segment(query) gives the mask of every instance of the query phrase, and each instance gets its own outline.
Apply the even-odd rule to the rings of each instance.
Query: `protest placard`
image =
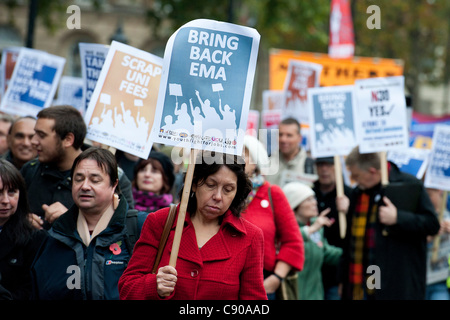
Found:
[[[258,110],[249,110],[248,117],[246,134],[251,135],[257,138],[258,138],[259,123],[260,119],[260,114]]]
[[[432,188],[440,190],[444,190],[444,203],[446,204],[448,192],[450,191],[450,125],[439,124],[435,126],[432,141],[432,146],[429,159],[429,163],[425,175],[424,186],[428,188]],[[433,250],[431,256],[431,263],[436,263],[439,259],[440,246],[441,236],[434,237]],[[439,214],[439,221],[444,220],[445,208],[444,205]]]
[[[265,90],[263,91],[262,100],[262,111],[273,110],[281,110],[282,106],[285,102],[285,94],[283,90]]]
[[[1,85],[0,90],[0,96],[4,96],[6,91],[14,69],[21,47],[7,47],[2,50],[2,57],[0,71],[1,69],[0,80]]]
[[[359,148],[361,153],[380,152],[381,160],[382,184],[385,185],[388,183],[387,172],[387,166],[386,151],[409,147],[406,104],[404,92],[404,76],[395,77],[375,78],[359,80],[355,81],[355,92],[357,104],[357,132]]]
[[[387,160],[391,161],[397,165],[401,172],[405,172],[411,174],[415,176],[419,179],[423,178],[426,168],[428,164],[428,158],[430,153],[430,149],[421,149],[413,147],[408,147],[410,148],[396,150],[392,150],[387,153]]]
[[[357,144],[355,117],[354,86],[349,86],[343,86],[312,88],[308,89],[307,95],[308,99],[311,154],[314,158],[325,157],[334,157],[334,165],[336,181],[336,188],[337,196],[344,196],[344,186],[341,161],[340,156],[346,156]],[[346,228],[346,218],[344,212],[339,212],[339,220],[340,234],[341,238],[345,238]]]
[[[242,154],[257,58],[260,36],[255,29],[224,22],[204,19],[198,19],[187,23],[181,27],[169,38],[164,55],[163,70],[155,118],[151,134],[152,141],[168,145],[190,149],[190,159],[186,173],[169,264],[175,268],[176,263],[197,154],[199,150],[208,150],[237,155]]]
[[[84,83],[82,78],[78,77],[62,76],[59,85],[57,94],[57,98],[54,102],[55,105],[70,105],[74,107],[83,115],[85,110],[83,100],[83,85]]]
[[[309,116],[307,100],[307,92],[308,88],[317,87],[319,86],[319,80],[322,66],[319,64],[294,60],[289,60],[288,70],[284,86],[284,91],[285,97],[282,106],[282,118],[292,117],[298,120],[300,124],[309,123]]]
[[[441,124],[450,125],[450,115],[443,115],[439,116],[426,114],[421,113],[413,110],[411,115],[410,134],[410,146],[423,149],[431,149],[432,145],[432,140],[434,129],[436,125]]]
[[[324,157],[328,157],[336,155],[347,155],[357,143],[355,124],[354,110],[355,106],[354,101],[354,86],[337,86],[333,87],[328,87],[312,88],[308,89],[309,122],[311,145],[311,154],[313,158]]]
[[[97,82],[109,49],[109,45],[100,44],[92,43],[79,43],[79,47],[81,64],[81,73],[83,81],[83,96],[82,100],[84,105],[82,113],[84,115],[87,108],[88,108],[91,97],[94,90]]]
[[[88,129],[86,138],[115,148],[142,158],[146,159],[151,151],[152,143],[149,139],[152,123],[153,123],[162,71],[162,58],[119,42],[113,41],[108,52],[90,101],[89,106],[84,117]]]
[[[170,38],[167,44],[164,56],[164,72],[160,88],[156,113],[151,138],[154,142],[191,149],[201,149],[241,155],[250,102],[260,36],[254,29],[223,22],[200,19],[189,22],[176,31]]]
[[[39,111],[51,105],[65,64],[65,58],[57,56],[38,50],[25,48],[21,48],[12,76],[5,94],[0,105],[0,110],[10,114],[23,116],[28,115],[36,116]]]
[[[365,153],[394,150],[402,148],[407,148],[409,144],[407,120],[406,104],[404,92],[404,76],[397,77],[375,78],[359,80],[355,81],[355,96],[357,103],[356,113],[357,115],[357,135],[361,153]]]
[[[397,76],[395,77],[385,77],[364,79],[355,81],[355,99],[357,104],[356,113],[357,122],[356,130],[358,139],[359,151],[363,153],[380,152],[381,160],[381,173],[382,185],[388,185],[387,160],[386,155],[387,151],[405,148],[409,147],[408,125],[405,94],[404,93],[404,76]]]
[[[391,59],[375,57],[356,57],[344,59],[335,59],[324,53],[289,50],[277,49],[273,48],[269,50],[269,90],[279,90],[283,89],[284,84],[287,73],[290,60],[296,60],[310,62],[319,64],[323,66],[320,78],[320,86],[327,86],[350,85],[356,84],[354,80],[378,77],[386,77],[399,76],[403,75],[404,62],[400,59]]]
[[[280,109],[275,109],[273,110],[266,110],[262,111],[261,116],[261,128],[268,129],[277,129],[280,122],[281,122],[282,112]]]
[[[430,154],[429,163],[426,172],[424,184],[427,187],[450,191],[450,126],[440,124],[435,126],[433,137],[432,148]]]

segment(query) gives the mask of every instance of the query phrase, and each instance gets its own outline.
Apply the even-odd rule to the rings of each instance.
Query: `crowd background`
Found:
[[[265,256],[259,256],[264,297],[276,301],[281,283],[293,274],[297,274],[298,300],[385,299],[448,300],[446,281],[426,285],[427,257],[433,237],[450,232],[446,220],[439,226],[437,208],[442,206],[442,191],[424,188],[421,180],[400,171],[394,163],[388,162],[389,178],[394,182],[403,181],[420,187],[420,209],[415,213],[398,209],[384,196],[380,201],[381,181],[380,158],[378,154],[359,154],[357,146],[347,157],[345,163],[355,184],[345,187],[345,195],[337,197],[333,157],[312,159],[308,152],[302,151],[300,124],[293,119],[287,119],[280,123],[280,143],[279,156],[292,155],[279,171],[292,170],[292,163],[299,165],[298,155],[303,154],[302,169],[309,162],[318,179],[309,185],[304,182],[287,182],[283,185],[269,183],[260,168],[273,160],[263,143],[251,135],[245,135],[242,161],[246,164],[238,175],[245,175],[251,189],[239,193],[242,203],[236,217],[247,221],[264,235],[259,244]],[[19,190],[26,203],[21,210],[27,212],[22,223],[42,237],[32,241],[32,251],[23,246],[5,255],[1,261],[16,260],[15,256],[27,254],[28,263],[1,283],[7,299],[119,299],[119,294],[125,299],[152,299],[161,295],[179,299],[211,299],[208,289],[174,296],[161,289],[154,291],[157,295],[119,293],[119,286],[129,293],[130,286],[148,286],[143,278],[128,284],[140,262],[119,282],[142,232],[154,229],[146,216],[159,213],[167,216],[169,206],[180,202],[184,181],[184,163],[178,173],[182,177],[177,180],[171,153],[180,151],[157,144],[146,159],[135,159],[134,166],[127,165],[128,172],[132,167],[133,175],[130,182],[110,148],[85,140],[86,129],[82,117],[74,107],[61,105],[46,108],[35,117],[18,117],[11,121],[7,140],[13,142],[14,132],[33,128],[34,134],[19,135],[29,154],[30,160],[16,167],[14,147],[5,149],[2,162],[6,173],[12,170],[20,178],[19,187],[4,185],[0,209],[9,207],[11,189]],[[364,286],[369,276],[363,272],[355,273],[357,263],[362,271],[369,265],[382,266],[384,276],[391,278],[389,286],[382,280],[383,290],[369,290]],[[87,273],[82,278],[82,292],[67,289],[65,268],[68,264],[78,266]],[[209,175],[198,177],[189,201],[196,197],[200,204],[210,201],[223,201],[224,195],[219,192],[204,200],[196,190],[205,184],[209,187]],[[200,225],[193,219],[200,251],[220,229],[200,231]],[[1,220],[3,241],[14,241],[18,235],[7,232],[13,223],[6,212],[0,212],[6,219]],[[348,226],[345,239],[339,237],[339,211],[346,213]],[[91,267],[106,264],[122,264],[112,275],[106,277],[106,270]],[[263,299],[254,287],[248,293],[232,299]],[[401,272],[408,277],[402,282],[395,282],[397,269],[391,263],[395,260],[395,266],[404,264]],[[28,296],[18,295],[16,287],[20,280],[26,280]],[[186,228],[193,217],[203,214],[201,208],[193,206]],[[177,275],[175,269],[163,270],[158,279]],[[70,255],[63,250],[68,245],[78,258],[70,262]],[[102,170],[107,188],[96,184]],[[291,130],[289,139],[283,147],[282,136],[286,130]],[[204,164],[197,171],[206,174],[210,165]],[[135,227],[130,225],[131,213],[136,214]],[[5,185],[11,179],[5,176],[0,179]],[[221,176],[220,171],[210,173],[212,177]],[[1,274],[9,274],[4,267],[0,267]],[[160,231],[151,231],[156,240]],[[54,271],[48,274],[49,263]],[[201,241],[203,233],[210,234]],[[54,280],[59,271],[59,281]]]

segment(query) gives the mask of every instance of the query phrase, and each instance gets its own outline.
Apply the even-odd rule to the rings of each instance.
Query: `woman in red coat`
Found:
[[[264,285],[270,300],[276,299],[275,293],[284,278],[289,274],[302,270],[304,263],[304,250],[303,239],[299,230],[294,213],[282,189],[277,185],[272,185],[266,181],[261,174],[261,170],[267,170],[271,169],[265,166],[269,164],[267,152],[263,144],[256,138],[246,134],[244,141],[244,151],[246,162],[246,171],[252,182],[253,188],[247,199],[248,205],[242,215],[246,219],[261,228],[264,234]],[[269,193],[269,189],[272,198],[273,212],[270,204]]]
[[[168,266],[170,258],[176,223],[174,222],[156,274],[151,273],[163,227],[170,208],[162,209],[148,215],[128,266],[119,282],[120,299],[182,299],[187,300],[238,299],[267,300],[263,282],[263,235],[261,229],[239,217],[247,196],[251,189],[251,183],[246,176],[243,158],[210,153],[215,160],[211,165],[211,159],[204,159],[208,153],[198,153],[204,157],[197,159],[192,181],[191,194],[189,199],[176,267]]]

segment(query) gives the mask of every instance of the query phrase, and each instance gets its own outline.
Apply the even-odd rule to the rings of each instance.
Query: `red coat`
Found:
[[[266,300],[267,296],[263,284],[263,235],[260,229],[244,219],[235,217],[227,210],[218,233],[211,238],[200,250],[197,245],[195,230],[187,212],[176,265],[177,275],[177,283],[174,291],[168,299],[197,300],[209,300],[218,299],[222,300],[239,299]],[[140,238],[136,244],[133,254],[125,271],[119,281],[119,291],[121,299],[137,300],[144,299],[159,299],[156,288],[156,275],[151,272],[156,255],[160,237],[170,208],[165,208],[149,214],[143,226]],[[159,266],[168,265],[174,237],[176,223],[176,219],[173,225]]]
[[[268,271],[273,272],[276,262],[279,260],[283,261],[292,266],[294,270],[301,271],[304,264],[304,248],[303,239],[294,214],[284,193],[278,185],[271,185],[271,193],[275,213],[272,212],[269,202],[268,191],[270,184],[266,181],[258,190],[254,198],[241,216],[262,229],[264,234],[264,269]],[[276,236],[280,243],[279,253],[276,252],[275,241]]]

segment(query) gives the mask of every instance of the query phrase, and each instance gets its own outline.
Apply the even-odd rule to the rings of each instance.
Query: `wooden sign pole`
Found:
[[[434,238],[433,243],[431,261],[432,263],[436,263],[438,259],[438,253],[440,245],[440,241],[441,237],[438,233]],[[441,207],[439,213],[439,222],[442,222],[446,208],[447,205],[448,191],[444,191],[443,193],[443,197]]]
[[[387,153],[386,151],[382,151],[381,153],[380,151],[380,155],[381,173],[381,182],[382,186],[384,186],[388,185],[389,181],[388,180],[387,158]]]
[[[337,197],[345,195],[344,194],[344,188],[342,170],[340,158],[340,156],[335,154],[334,159],[335,176]],[[344,239],[345,237],[347,225],[346,222],[346,216],[345,212],[338,211],[339,224],[340,234],[341,239]]]
[[[186,212],[192,183],[193,175],[195,167],[195,163],[198,151],[195,149],[191,149],[190,154],[190,159],[187,170],[181,199],[178,217],[177,220],[174,238],[171,254],[169,262],[169,265],[175,268],[179,250],[183,228],[184,226]]]

